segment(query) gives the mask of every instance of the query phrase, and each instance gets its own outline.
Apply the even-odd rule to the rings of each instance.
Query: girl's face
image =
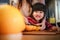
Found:
[[[33,17],[38,21],[44,17],[44,12],[42,11],[34,11],[33,13]]]
[[[23,15],[27,17],[28,16],[30,15],[31,8],[30,4],[26,3],[28,2],[23,2],[22,9],[24,14]]]

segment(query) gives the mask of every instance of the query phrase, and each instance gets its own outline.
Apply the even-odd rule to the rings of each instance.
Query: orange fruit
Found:
[[[19,10],[14,7],[9,5],[0,5],[0,34],[14,34],[22,32],[25,28],[25,25],[23,16],[21,12],[22,11],[17,11]]]
[[[31,31],[36,29],[36,26],[30,25],[26,25],[26,29],[27,31]]]
[[[36,27],[36,31],[39,31],[40,29],[40,27]]]

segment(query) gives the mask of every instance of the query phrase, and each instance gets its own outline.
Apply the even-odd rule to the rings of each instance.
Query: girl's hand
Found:
[[[34,25],[39,26],[43,24],[41,23],[39,23]]]
[[[52,29],[53,30],[57,30],[57,27],[53,26]]]
[[[49,30],[52,31],[57,31],[59,29],[55,26],[54,26]]]

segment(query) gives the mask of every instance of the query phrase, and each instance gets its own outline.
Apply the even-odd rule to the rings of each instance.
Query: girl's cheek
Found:
[[[34,12],[33,16],[35,17],[36,15]]]

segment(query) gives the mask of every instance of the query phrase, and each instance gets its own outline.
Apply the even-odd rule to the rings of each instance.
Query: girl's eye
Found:
[[[39,11],[34,11],[37,13]]]
[[[42,13],[44,12],[39,12]]]

